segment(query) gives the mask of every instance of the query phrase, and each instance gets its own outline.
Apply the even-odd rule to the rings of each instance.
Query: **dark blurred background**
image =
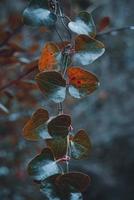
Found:
[[[134,67],[133,62],[134,32],[130,29],[116,33],[103,35],[98,37],[106,46],[106,51],[104,55],[87,68],[99,76],[101,83],[100,88],[90,96],[81,100],[75,100],[69,97],[65,100],[64,109],[66,113],[71,113],[73,120],[73,125],[76,132],[79,129],[84,128],[89,134],[91,138],[93,146],[92,152],[88,160],[84,161],[71,161],[71,169],[76,169],[89,174],[92,178],[92,184],[83,195],[85,200],[134,200],[134,111]],[[33,85],[18,81],[17,84],[10,85],[1,90],[0,97],[0,200],[43,200],[44,198],[39,191],[39,189],[32,181],[27,174],[26,169],[27,164],[44,146],[44,142],[29,142],[23,139],[22,133],[22,129],[25,123],[33,111],[40,106],[46,106],[51,115],[56,114],[56,110],[55,105],[43,99],[39,91],[35,91]],[[0,0],[0,52],[2,52],[0,56],[0,87],[4,86],[9,82],[16,79],[29,67],[29,63],[39,56],[42,47],[47,40],[57,40],[57,35],[45,29],[41,28],[40,29],[27,27],[21,24],[21,15],[28,2],[27,0]],[[79,0],[63,1],[67,14],[73,17],[77,13],[81,10],[95,11],[92,14],[97,27],[102,17],[109,16],[110,20],[110,24],[107,29],[117,28],[129,26],[134,24],[134,0],[120,0],[116,1],[110,0]],[[23,80],[33,79],[36,72],[34,72],[24,78]],[[10,52],[15,48],[14,52]]]

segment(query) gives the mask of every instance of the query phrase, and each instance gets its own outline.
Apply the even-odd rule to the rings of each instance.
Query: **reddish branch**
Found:
[[[38,61],[34,61],[35,65],[34,65],[29,69],[25,72],[21,74],[18,78],[9,82],[0,88],[0,91],[2,91],[13,85],[16,85],[18,81],[22,79],[26,76],[32,72],[37,69],[38,65],[37,64]]]
[[[10,33],[6,39],[0,44],[0,48],[1,47],[8,43],[9,40],[20,31],[23,25],[21,23],[21,25],[17,27],[14,31]]]

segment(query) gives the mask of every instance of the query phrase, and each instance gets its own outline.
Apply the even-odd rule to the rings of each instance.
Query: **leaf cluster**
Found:
[[[69,20],[67,24],[65,24],[65,16],[61,6],[60,1],[47,0],[31,0],[28,6],[23,13],[24,22],[28,25],[35,26],[44,26],[53,30],[55,29],[59,20],[63,23],[69,35],[69,40],[61,41],[61,43],[47,42],[44,47],[41,53],[38,64],[38,68],[40,72],[36,75],[35,79],[40,90],[43,94],[46,97],[60,106],[68,94],[77,99],[85,97],[95,91],[99,85],[99,80],[96,75],[82,68],[92,63],[104,53],[105,48],[102,42],[96,40],[96,28],[92,17],[90,13],[84,11],[79,13],[77,17],[73,21]],[[40,188],[44,195],[49,199],[53,199],[61,200],[65,199],[70,200],[83,200],[81,192],[83,192],[90,183],[90,178],[85,174],[77,172],[70,172],[68,169],[68,164],[71,158],[78,160],[88,158],[91,148],[91,142],[89,136],[84,130],[80,130],[76,133],[73,133],[71,117],[63,113],[63,109],[57,116],[51,116],[50,118],[48,111],[43,108],[39,108],[32,116],[30,120],[26,124],[24,128],[23,134],[26,139],[33,141],[37,141],[43,139],[46,141],[47,147],[44,148],[41,153],[34,158],[28,165],[28,173],[33,179],[35,181],[40,184]],[[65,162],[67,166],[67,171],[63,171],[63,165]]]

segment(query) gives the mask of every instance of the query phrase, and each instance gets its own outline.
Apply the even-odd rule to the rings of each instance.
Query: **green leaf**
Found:
[[[56,160],[55,162],[54,157],[52,152],[49,148],[45,148],[42,152],[31,161],[28,166],[28,172],[30,176],[32,176],[33,179],[37,181],[41,181],[55,174],[57,174],[61,172],[60,169],[56,163]]]
[[[42,138],[43,139],[47,139],[52,137],[49,134],[47,130],[47,126],[46,122],[47,122],[49,118],[49,115],[46,109],[45,111],[43,108],[39,108],[32,116],[30,120],[28,121],[24,127],[23,131],[23,135],[25,139],[34,141],[38,140]]]
[[[50,27],[54,26],[57,20],[57,16],[53,13],[49,11],[48,7],[47,2],[46,0],[31,0],[28,7],[24,10],[23,15],[24,23],[31,26],[43,26]]]
[[[70,139],[71,149],[71,158],[76,159],[87,159],[90,153],[91,149],[91,143],[90,138],[89,138],[87,133],[83,130],[80,130],[74,137],[73,136],[71,141]]]
[[[47,199],[64,200],[82,200],[83,198],[82,199],[82,194],[72,187],[68,185],[62,185],[58,184],[58,182],[56,180],[60,175],[57,174],[57,175],[52,176],[47,179],[41,183],[40,189],[41,191]]]
[[[92,17],[91,14],[87,13],[89,12],[82,11],[84,12],[80,12],[78,16],[76,18],[74,22],[73,21],[69,22],[68,26],[70,29],[72,31],[78,34],[82,34],[92,36],[90,37],[95,37],[96,33],[96,28]]]
[[[85,35],[78,35],[75,39],[75,53],[72,58],[73,62],[78,65],[80,64],[81,65],[88,65],[95,61],[98,58],[105,52],[104,44],[99,41]]]
[[[61,115],[60,115],[52,119],[48,124],[48,130],[49,134],[53,137],[63,137],[67,136],[69,132],[69,128],[71,124],[71,119],[69,115],[63,115],[65,114]]]
[[[55,158],[58,159],[59,159],[65,156],[67,148],[67,137],[57,137],[53,139],[47,139],[46,141],[47,145],[53,152]]]
[[[95,91],[98,87],[99,85],[99,81],[97,77],[92,73],[82,69],[78,67],[69,67],[67,71],[67,73],[69,81],[69,91],[70,95],[76,98],[81,98],[86,96],[90,94]]]
[[[91,181],[90,177],[87,175],[83,173],[75,172],[69,172],[71,173],[67,173],[59,176],[57,178],[58,185],[59,183],[61,187],[65,185],[71,186],[77,190],[78,191],[83,192],[87,188]]]
[[[40,89],[45,96],[50,100],[54,101],[56,103],[63,102],[65,98],[66,92],[66,81],[63,79],[61,74],[57,72],[53,71],[49,72],[42,72],[38,74],[37,74],[36,78],[35,78]]]

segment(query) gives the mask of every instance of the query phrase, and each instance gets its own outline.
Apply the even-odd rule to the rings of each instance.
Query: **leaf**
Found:
[[[83,173],[75,172],[72,172],[68,173],[61,175],[57,177],[57,183],[61,185],[61,187],[65,184],[71,186],[77,190],[78,191],[83,192],[87,188],[91,181],[90,177],[87,175]]]
[[[55,175],[54,175],[50,177],[41,183],[41,185],[40,189],[43,194],[44,194],[47,199],[64,200],[82,200],[83,198],[82,199],[82,194],[72,187],[71,187],[67,185],[62,186],[58,184],[57,184],[56,180],[59,175],[59,174]]]
[[[58,137],[51,139],[47,139],[46,142],[47,145],[53,152],[55,159],[59,159],[65,156],[67,148],[67,137]]]
[[[73,136],[71,141],[70,139],[71,149],[71,158],[76,159],[83,159],[88,158],[89,155],[91,150],[91,142],[87,134],[84,130],[80,130],[74,137]]]
[[[73,21],[69,22],[68,26],[70,29],[72,31],[78,34],[82,34],[92,36],[90,37],[95,37],[96,34],[96,30],[94,22],[92,17],[91,14],[88,13],[88,12],[82,11],[84,12],[80,12],[78,16],[76,18],[74,22]]]
[[[28,166],[28,172],[30,176],[32,176],[33,179],[37,181],[41,181],[47,178],[52,175],[60,173],[60,169],[56,163],[56,160],[55,162],[54,157],[52,152],[49,148],[45,148],[42,152],[31,161]]]
[[[90,94],[95,90],[96,90],[99,85],[99,81],[95,75],[90,72],[89,72],[78,67],[69,67],[67,71],[67,73],[69,80],[69,91],[70,95],[76,98],[81,98],[86,96]]]
[[[72,59],[75,64],[88,65],[95,61],[98,58],[105,52],[104,44],[99,41],[85,35],[78,35],[75,39],[75,54],[74,54]]]
[[[43,94],[50,100],[54,101],[56,103],[63,102],[65,98],[66,92],[66,81],[63,79],[61,74],[57,72],[52,71],[50,72],[42,72],[38,74],[37,73],[36,80],[38,85]]]
[[[46,123],[49,118],[49,115],[47,111],[41,108],[39,109],[33,114],[31,118],[26,124],[24,127],[23,131],[23,135],[25,139],[29,140],[36,141],[42,138],[43,139],[47,139],[52,137],[48,134],[47,128],[47,124]]]
[[[48,7],[47,2],[46,0],[31,0],[28,7],[24,10],[23,15],[24,23],[28,25],[35,26],[43,26],[50,27],[54,26],[57,20],[57,18],[55,14],[49,11]]]
[[[41,183],[40,190],[47,199],[52,199],[61,200],[57,185],[55,184],[55,180],[59,174],[55,174],[57,175],[54,175],[48,178],[43,182]]]
[[[56,45],[55,43],[50,42],[48,43],[47,43],[43,49],[42,54],[41,52],[41,56],[39,60],[39,70],[42,71],[60,71],[60,66],[61,54],[59,49]]]
[[[98,31],[101,32],[102,31],[109,26],[110,22],[110,18],[106,16],[107,17],[102,18],[99,24]]]
[[[69,132],[69,128],[71,124],[71,119],[69,115],[63,115],[65,114],[61,115],[60,115],[52,119],[48,124],[48,130],[49,134],[53,137],[63,137],[67,136]]]

